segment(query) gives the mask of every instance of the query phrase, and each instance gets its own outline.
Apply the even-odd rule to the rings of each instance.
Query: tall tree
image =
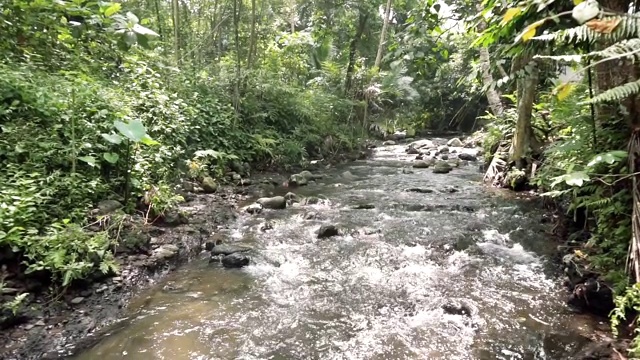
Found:
[[[376,56],[374,67],[378,69],[380,68],[382,59],[383,51],[385,44],[385,39],[389,22],[390,22],[391,9],[392,5],[392,0],[388,0],[386,5],[384,14],[383,25],[380,35],[380,40]]]

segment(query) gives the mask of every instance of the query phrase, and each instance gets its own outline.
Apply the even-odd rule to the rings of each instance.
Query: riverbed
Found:
[[[592,322],[569,311],[564,302],[566,294],[561,284],[560,273],[551,259],[558,245],[548,233],[550,226],[536,197],[517,197],[483,187],[477,163],[464,164],[447,174],[434,174],[431,169],[412,169],[413,155],[405,154],[405,145],[377,147],[369,159],[322,171],[323,178],[303,188],[275,188],[276,195],[291,191],[303,198],[313,197],[315,201],[296,203],[283,210],[266,210],[258,214],[242,214],[223,233],[212,234],[228,243],[251,246],[251,264],[241,269],[227,269],[204,255],[165,278],[161,283],[139,295],[129,306],[129,316],[118,324],[94,346],[73,358],[79,360],[150,359],[568,359],[588,341],[583,335],[592,331]],[[342,230],[339,236],[320,239],[315,234],[322,224],[334,224]],[[457,153],[476,151],[472,149],[456,149]]]

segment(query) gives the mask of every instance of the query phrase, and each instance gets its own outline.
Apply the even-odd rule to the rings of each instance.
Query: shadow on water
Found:
[[[430,169],[406,169],[412,156],[405,156],[402,145],[377,149],[372,159],[329,171],[317,183],[296,190],[296,194],[324,199],[315,205],[300,205],[252,216],[242,215],[227,235],[229,241],[252,245],[253,264],[240,270],[227,270],[204,259],[194,262],[169,276],[162,284],[140,296],[132,305],[132,318],[75,359],[341,359],[568,359],[588,341],[581,335],[590,332],[590,323],[573,315],[564,306],[560,285],[547,258],[556,247],[541,222],[542,214],[533,200],[521,200],[482,188],[479,182],[481,176],[472,165],[453,170],[449,175],[433,174]],[[323,223],[340,224],[345,234],[329,239],[317,239],[315,233]],[[273,224],[270,231],[259,230],[264,222]],[[309,221],[309,213],[317,215]]]

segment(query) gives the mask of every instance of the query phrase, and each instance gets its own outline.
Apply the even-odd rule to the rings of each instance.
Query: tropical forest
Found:
[[[640,65],[640,3],[635,0],[4,0],[0,2],[0,358],[5,359],[559,359],[640,359]]]

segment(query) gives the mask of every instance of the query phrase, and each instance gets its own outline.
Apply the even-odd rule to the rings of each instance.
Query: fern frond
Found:
[[[603,50],[590,53],[589,56],[596,56],[604,58],[609,58],[613,57],[622,58],[640,59],[640,38],[632,38],[630,39],[622,40],[610,46]]]
[[[640,80],[636,80],[638,81],[630,82],[625,84],[606,91],[587,101],[580,103],[583,104],[595,104],[604,102],[608,102],[617,101],[628,97],[631,95],[636,94],[640,92]]]
[[[580,42],[584,41],[593,42],[601,40],[608,42],[617,42],[629,38],[636,38],[640,37],[640,18],[621,15],[623,16],[605,16],[600,19],[601,21],[614,22],[619,21],[619,23],[611,33],[603,33],[592,30],[586,23],[576,27],[534,37],[534,39],[544,41],[555,41],[564,43],[569,42]]]

